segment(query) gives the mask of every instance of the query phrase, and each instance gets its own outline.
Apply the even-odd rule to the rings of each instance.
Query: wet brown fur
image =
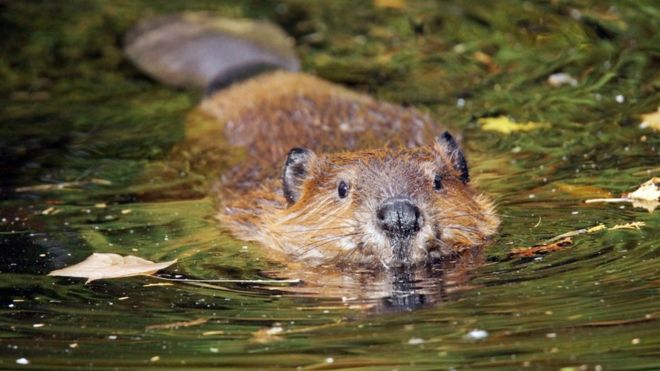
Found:
[[[290,257],[315,264],[388,266],[392,262],[391,249],[384,248],[387,244],[374,228],[371,220],[379,203],[388,197],[405,194],[420,206],[426,229],[422,229],[411,253],[412,263],[425,262],[430,257],[443,258],[486,243],[495,232],[499,223],[490,200],[462,181],[452,162],[457,154],[433,139],[442,130],[429,116],[416,110],[378,101],[306,74],[283,72],[274,72],[239,83],[206,98],[201,105],[202,110],[224,125],[224,134],[231,145],[245,148],[246,160],[225,173],[217,186],[222,204],[219,218],[235,237],[260,243]],[[286,154],[293,147],[306,147],[315,151],[300,197],[295,203],[289,205],[283,195],[280,177]],[[337,185],[340,180],[350,183],[350,195],[345,199],[337,198]],[[435,173],[443,176],[443,190],[435,191],[432,185]]]

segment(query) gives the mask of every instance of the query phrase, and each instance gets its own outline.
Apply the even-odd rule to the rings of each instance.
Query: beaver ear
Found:
[[[453,167],[459,174],[460,179],[465,183],[469,182],[469,173],[467,161],[463,153],[458,144],[449,132],[446,131],[436,138],[436,147],[439,151],[442,157],[452,165]]]
[[[290,204],[294,203],[299,199],[302,192],[302,185],[309,172],[309,168],[311,161],[315,156],[314,152],[308,149],[302,148],[294,148],[289,151],[284,167],[282,176],[283,188],[283,192],[285,197]]]

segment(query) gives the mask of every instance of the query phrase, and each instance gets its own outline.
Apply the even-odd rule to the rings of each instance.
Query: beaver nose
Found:
[[[379,227],[388,234],[398,237],[408,237],[414,235],[420,228],[420,211],[418,207],[411,203],[408,199],[395,197],[386,200],[378,209],[376,214]]]

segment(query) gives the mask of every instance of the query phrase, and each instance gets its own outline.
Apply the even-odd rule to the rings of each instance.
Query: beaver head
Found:
[[[431,145],[413,148],[384,149],[328,154],[316,154],[309,149],[295,148],[288,153],[282,176],[282,189],[287,205],[276,209],[262,208],[255,224],[259,241],[265,244],[276,247],[297,258],[321,263],[354,264],[372,264],[386,267],[417,264],[456,254],[468,248],[484,244],[495,231],[499,223],[490,201],[471,188],[467,162],[453,136],[445,132]]]

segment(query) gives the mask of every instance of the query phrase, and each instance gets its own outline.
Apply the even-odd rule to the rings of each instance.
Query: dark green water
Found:
[[[166,369],[237,368],[470,369],[660,369],[659,216],[626,204],[583,204],[584,199],[626,193],[660,172],[657,132],[639,128],[640,114],[654,112],[660,104],[660,8],[655,1],[615,2],[553,1],[547,4],[512,1],[495,3],[408,1],[402,9],[374,8],[370,2],[307,2],[117,1],[0,1],[0,110],[0,369],[140,369],[148,366]],[[294,36],[306,71],[389,101],[418,106],[463,135],[476,183],[496,200],[503,220],[500,236],[468,283],[457,287],[438,279],[434,296],[346,301],[317,287],[293,288],[235,284],[148,286],[163,281],[147,277],[95,281],[85,286],[82,280],[44,276],[51,270],[78,262],[94,252],[130,254],[156,261],[180,259],[167,273],[197,278],[263,278],[266,271],[278,271],[259,247],[233,240],[218,229],[207,187],[210,173],[172,153],[182,138],[185,119],[200,96],[159,86],[131,67],[121,54],[122,35],[138,18],[185,9],[208,9],[230,17],[270,18]],[[511,248],[532,245],[572,229],[644,221],[641,230],[615,230],[577,236],[568,249],[534,259],[509,259]],[[508,135],[480,130],[478,118],[507,115],[520,122],[535,121],[550,124],[548,128]],[[546,78],[556,72],[567,72],[578,80],[578,86],[550,87]],[[64,189],[38,189],[34,186],[73,183]],[[487,331],[483,340],[468,336],[474,329]]]

